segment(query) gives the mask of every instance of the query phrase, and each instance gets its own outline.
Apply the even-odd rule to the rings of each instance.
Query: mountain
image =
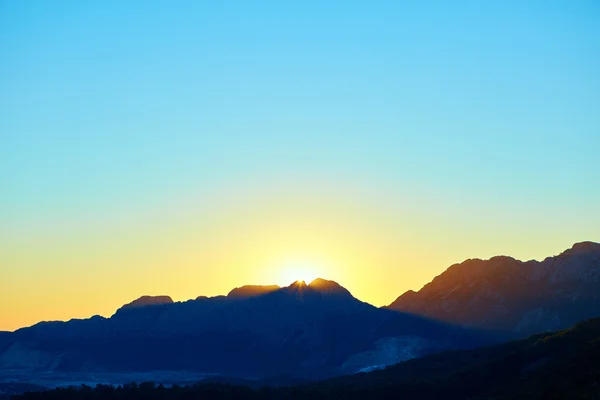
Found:
[[[259,388],[250,381],[241,380],[243,386],[211,382],[185,387],[178,386],[167,388],[149,383],[126,385],[117,388],[101,385],[95,388],[85,387],[79,389],[65,388],[39,393],[30,393],[17,396],[14,400],[52,400],[61,399],[82,400],[92,398],[99,400],[137,399],[150,398],[157,400],[181,400],[193,398],[294,400],[299,399],[388,399],[393,398],[426,400],[431,399],[460,400],[466,399],[493,400],[533,400],[600,399],[600,319],[593,319],[579,324],[568,330],[537,335],[527,339],[471,350],[445,352],[399,363],[382,370],[340,377],[318,382],[290,385],[282,387]]]
[[[298,281],[284,288],[248,286],[232,290],[228,296],[202,297],[184,302],[174,302],[168,297],[143,297],[121,308],[110,318],[95,316],[90,319],[40,323],[0,337],[0,370],[20,370],[27,374],[35,372],[83,372],[181,370],[249,377],[290,375],[313,378],[354,372],[375,366],[383,366],[445,349],[471,347],[489,339],[474,332],[417,316],[374,307],[353,297],[349,291],[333,281],[318,279],[308,284]]]
[[[478,349],[441,353],[401,363],[383,370],[365,374],[338,378],[309,386],[312,391],[331,394],[338,398],[352,398],[345,393],[359,393],[365,398],[385,398],[392,394],[402,393],[402,398],[411,399],[530,399],[591,399],[600,397],[600,317],[582,322],[567,330],[533,336],[527,339]]]
[[[170,304],[174,302],[169,296],[143,296],[139,298],[123,306],[122,306],[120,310],[124,310],[143,307],[155,305]]]
[[[511,332],[521,338],[534,333],[567,328],[579,321],[600,316],[600,243],[582,242],[554,257],[549,257],[540,262],[534,260],[525,262],[504,256],[494,257],[488,260],[470,259],[450,267],[417,292],[407,291],[386,308],[393,310],[412,313],[454,324],[488,330]]]
[[[323,295],[328,295],[345,297],[347,298],[352,296],[350,292],[336,282],[319,278],[318,278],[310,283],[310,287],[318,291]]]
[[[232,298],[245,298],[254,297],[272,292],[280,289],[279,285],[248,285],[232,289],[228,294],[227,297]]]

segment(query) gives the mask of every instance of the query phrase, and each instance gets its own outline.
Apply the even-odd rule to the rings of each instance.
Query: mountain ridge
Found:
[[[445,349],[470,347],[478,343],[486,343],[491,339],[478,333],[413,315],[378,308],[357,299],[338,283],[321,279],[310,283],[296,282],[286,287],[255,295],[206,297],[182,302],[169,302],[168,298],[143,297],[132,302],[136,307],[120,308],[111,318],[95,317],[89,319],[42,323],[0,337],[0,370],[13,370],[76,373],[100,371],[119,371],[184,370],[240,376],[263,376],[283,374],[312,378],[354,372],[373,364],[384,365]]]
[[[533,260],[521,261],[508,256],[496,256],[487,260],[471,259],[452,265],[418,291],[407,291],[385,308],[412,313],[455,324],[485,329],[511,331],[519,337],[548,330],[564,329],[581,320],[600,315],[600,243],[588,242],[579,242],[556,256],[548,257],[541,261]]]
[[[600,254],[600,244],[592,241],[583,241],[578,243],[554,256],[547,257],[541,261],[534,260],[522,261],[506,255],[497,255],[488,259],[470,258],[458,263],[453,264],[426,284],[419,290],[408,290],[399,296],[391,304],[381,307],[392,310],[413,313],[455,324],[464,324],[468,326],[479,326],[461,321],[442,317],[434,312],[420,309],[419,305],[422,301],[423,292],[436,292],[440,296],[448,296],[448,292],[437,287],[443,280],[456,279],[457,271],[465,277],[475,278],[506,265],[510,266],[498,273],[514,273],[516,268],[528,268],[535,267],[535,276],[544,275],[544,268],[554,263],[557,258],[563,257],[584,257],[590,254]],[[209,296],[199,296],[195,299],[179,301],[174,301],[169,295],[143,295],[122,306],[115,311],[117,312],[150,306],[159,306],[182,303],[195,300],[218,299],[225,301],[229,299],[245,299],[271,293],[281,290],[298,290],[298,285],[324,293],[334,293],[352,296],[349,290],[334,281],[321,278],[317,278],[308,284],[293,281],[290,285],[281,287],[277,285],[245,285],[234,288],[225,295]],[[547,327],[548,329],[566,327],[560,324],[555,324]],[[31,326],[44,323],[63,322],[69,321],[41,321]],[[534,333],[536,328],[532,328],[524,333]],[[597,275],[593,275],[592,279],[597,279]]]
[[[397,299],[401,306],[379,308],[358,299],[337,282],[318,278],[309,283],[297,281],[283,287],[275,285],[247,285],[232,289],[228,294],[174,302],[169,296],[142,296],[122,306],[109,318],[98,316],[61,322],[43,322],[12,332],[0,333],[0,370],[22,370],[28,373],[93,373],[97,371],[191,371],[249,378],[283,375],[312,379],[371,370],[445,350],[470,348],[506,339],[551,330],[592,317],[600,316],[600,244],[584,242],[542,261],[520,261],[508,256],[496,256],[488,260],[470,259],[453,265],[418,291],[407,291]]]

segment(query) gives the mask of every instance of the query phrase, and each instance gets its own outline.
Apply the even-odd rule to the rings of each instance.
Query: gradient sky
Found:
[[[240,284],[285,284],[294,279],[317,275],[338,281],[359,298],[377,305],[388,304],[407,289],[418,289],[454,262],[503,254],[527,260],[556,254],[582,240],[600,241],[600,3],[596,1],[328,1],[214,1],[39,1],[0,0],[0,329],[10,330],[39,321],[112,314],[120,305],[144,294],[169,294],[176,300],[226,293]]]

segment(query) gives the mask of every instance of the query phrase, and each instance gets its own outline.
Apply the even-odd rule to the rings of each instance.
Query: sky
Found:
[[[118,307],[142,295],[170,295],[175,301],[224,293],[243,284],[285,284],[318,276],[338,281],[360,299],[381,307],[409,289],[417,290],[453,263],[502,254],[525,260],[555,255],[582,240],[600,241],[600,4],[596,1],[221,1],[83,1],[0,0],[0,330],[12,330],[41,321],[111,315]]]

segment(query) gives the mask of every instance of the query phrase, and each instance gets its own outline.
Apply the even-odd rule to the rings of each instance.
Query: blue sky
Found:
[[[591,184],[600,166],[597,150],[600,146],[600,52],[599,5],[594,2],[433,2],[328,2],[285,3],[279,2],[29,2],[3,1],[1,7],[0,131],[4,150],[0,167],[7,205],[1,210],[4,218],[17,218],[42,205],[40,212],[53,212],[56,203],[75,206],[106,197],[106,205],[127,206],[128,199],[148,190],[158,197],[163,192],[209,186],[213,180],[266,179],[275,171],[312,179],[314,175],[378,181],[385,185],[415,185],[450,195],[455,191],[492,196],[500,192],[509,201],[572,203],[590,206],[589,199],[598,200],[599,185]]]
[[[454,215],[447,223],[462,221],[465,230],[503,230],[503,245],[490,248],[527,255],[525,239],[540,234],[557,250],[581,239],[600,240],[600,4],[594,1],[490,1],[486,2],[374,1],[233,2],[159,1],[2,1],[0,8],[0,237],[35,236],[41,231],[83,221],[92,225],[144,210],[160,215],[168,204],[201,199],[233,195],[242,203],[257,193],[294,197],[297,202],[319,197],[322,188],[340,188],[339,197],[327,190],[329,202],[348,202],[344,188],[379,194],[389,215],[404,207],[404,212],[424,217]],[[514,227],[514,243],[506,244]],[[394,206],[392,198],[407,200]],[[498,238],[490,233],[489,243]]]

